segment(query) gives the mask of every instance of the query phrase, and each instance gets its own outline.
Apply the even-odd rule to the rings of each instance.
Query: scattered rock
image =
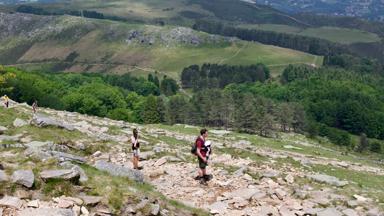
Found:
[[[166,163],[167,163],[167,158],[163,157],[161,158],[155,162],[156,163],[152,165],[154,166],[158,166],[157,167],[162,165]]]
[[[159,214],[160,212],[160,205],[158,204],[152,204],[151,207],[151,215],[154,215],[155,216]]]
[[[355,210],[351,209],[346,209],[341,212],[346,216],[359,216],[359,215]]]
[[[75,216],[76,216],[80,215],[81,211],[81,208],[79,206],[75,205],[72,209],[73,213],[74,211]]]
[[[21,119],[17,118],[16,118],[13,123],[13,126],[16,127],[22,127],[28,124],[27,122]]]
[[[86,207],[82,206],[81,209],[81,213],[85,216],[89,215],[89,212]]]
[[[369,199],[359,195],[354,195],[352,196],[356,199],[357,203],[362,204],[366,203],[366,201],[367,203]]]
[[[326,183],[334,186],[341,187],[342,187],[348,184],[348,181],[341,181],[337,178],[333,176],[330,176],[322,174],[316,174],[312,175],[307,175],[307,177],[318,182],[322,183]]]
[[[271,178],[275,178],[279,176],[281,174],[277,171],[273,170],[268,170],[262,173],[262,177]]]
[[[250,200],[255,194],[260,192],[260,190],[255,188],[243,188],[236,190],[231,193],[230,192],[229,198],[240,197],[246,200]]]
[[[19,209],[21,208],[23,203],[22,203],[21,199],[20,199],[17,197],[8,196],[4,196],[1,200],[0,198],[0,207],[6,207],[10,208]]]
[[[284,179],[287,183],[292,184],[294,183],[294,177],[290,174],[288,174]]]
[[[343,216],[343,214],[335,208],[327,208],[317,213],[317,216]]]
[[[75,216],[71,209],[50,208],[27,208],[22,210],[21,210],[18,215],[21,216]]]
[[[227,210],[228,206],[229,205],[225,202],[218,201],[220,202],[216,202],[209,206],[210,212],[212,214],[217,214],[221,215],[222,214]]]
[[[57,206],[60,208],[64,208],[64,209],[68,208],[72,208],[74,204],[74,203],[68,200],[61,198],[58,200],[58,202]]]
[[[80,177],[80,173],[77,171],[73,169],[68,169],[64,170],[47,170],[40,172],[40,177],[44,180],[53,179],[72,180],[78,180]]]
[[[92,206],[97,205],[100,201],[101,203],[102,197],[98,196],[97,196],[82,196],[78,197],[81,198],[86,206]]]
[[[33,200],[27,203],[27,207],[35,208],[39,208],[39,200]]]
[[[29,191],[23,190],[17,190],[14,194],[15,196],[21,199],[29,199],[31,195]]]
[[[34,180],[34,175],[32,171],[33,170],[17,170],[19,171],[15,171],[11,177],[13,183],[16,183],[24,186],[28,188],[30,188],[33,186]]]
[[[9,129],[3,126],[0,126],[0,135],[4,133],[4,132],[8,130]]]
[[[143,160],[147,160],[154,156],[156,154],[152,151],[148,151],[146,152],[141,152],[140,155],[140,159]]]
[[[163,175],[167,172],[164,171],[164,169],[156,169],[154,170],[150,172],[149,173],[149,177],[151,178],[155,178]]]
[[[94,167],[99,170],[108,172],[110,174],[114,176],[120,176],[127,177],[132,180],[139,182],[144,182],[144,177],[142,173],[140,171],[121,166],[110,163],[103,160],[99,160],[95,163]]]
[[[102,155],[102,152],[100,151],[96,151],[93,155],[92,153],[92,157],[98,157]]]

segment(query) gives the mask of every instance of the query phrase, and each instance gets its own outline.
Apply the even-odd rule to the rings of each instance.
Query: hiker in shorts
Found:
[[[8,108],[9,106],[9,97],[6,95],[4,95],[3,98],[5,107]]]
[[[37,103],[37,99],[36,101],[35,99],[32,105],[33,113],[36,113],[38,105]]]
[[[207,136],[208,138],[208,133],[207,129],[201,129],[200,134],[197,138],[195,142],[196,148],[196,154],[198,158],[199,166],[199,175],[194,179],[199,180],[200,180],[200,183],[205,184],[209,180],[211,176],[206,174],[206,168],[208,165],[208,161],[209,155],[211,151],[210,147],[209,147],[205,145],[206,141]]]
[[[133,154],[132,161],[134,170],[135,169],[142,169],[142,167],[139,167],[138,164],[139,161],[140,145],[138,138],[138,131],[137,129],[133,129],[133,134],[131,138],[131,141]]]

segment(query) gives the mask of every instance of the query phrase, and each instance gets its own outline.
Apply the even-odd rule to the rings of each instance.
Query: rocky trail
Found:
[[[81,215],[230,215],[275,215],[292,216],[312,215],[325,216],[384,215],[381,196],[384,192],[380,187],[362,185],[352,179],[354,175],[372,176],[372,179],[383,180],[384,170],[382,165],[358,162],[351,156],[344,161],[337,157],[338,152],[318,145],[314,141],[295,138],[299,135],[286,134],[278,138],[267,139],[254,136],[247,136],[224,130],[210,130],[209,137],[213,144],[213,154],[209,163],[208,170],[214,177],[206,186],[193,179],[197,174],[197,161],[190,153],[190,146],[196,137],[198,128],[186,125],[165,126],[159,125],[140,125],[74,113],[41,108],[38,114],[32,116],[30,107],[25,104],[12,103],[12,107],[8,111],[0,107],[0,117],[5,121],[0,122],[0,183],[0,215],[60,215],[64,216]],[[140,171],[132,170],[130,146],[127,142],[133,128],[138,128],[142,144],[140,165],[144,168]],[[347,172],[346,178],[337,178],[318,167],[327,167],[332,171]],[[60,190],[66,188],[67,193],[54,193],[59,182]],[[181,203],[173,206],[171,199]],[[269,144],[269,142],[283,143],[278,145]],[[321,153],[314,154],[312,149]],[[152,191],[145,187],[153,187]]]

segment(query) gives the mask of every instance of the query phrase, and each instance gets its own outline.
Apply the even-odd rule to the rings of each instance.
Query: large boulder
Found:
[[[229,194],[228,198],[234,198],[238,197],[242,198],[246,200],[250,200],[254,195],[260,192],[260,190],[256,188],[241,188],[239,189],[234,191]]]
[[[13,126],[16,127],[20,127],[24,126],[28,124],[27,122],[21,119],[17,118],[16,118],[13,123]]]
[[[51,117],[40,114],[34,116],[31,122],[31,124],[35,125],[39,127],[43,127],[52,126],[61,128],[66,129],[72,131],[75,129],[73,126],[61,121],[55,119]]]
[[[99,170],[108,172],[110,175],[114,176],[118,176],[127,177],[132,180],[139,182],[144,182],[144,177],[142,173],[140,171],[121,166],[114,164],[108,162],[103,160],[99,160],[95,163],[94,167]]]
[[[33,170],[16,170],[11,177],[13,183],[16,183],[24,186],[30,188],[33,186],[34,180],[34,175],[32,171]]]
[[[62,170],[47,170],[40,172],[40,177],[44,180],[54,179],[71,180],[78,180],[80,177],[80,173],[75,169],[64,169]]]
[[[4,207],[16,209],[20,209],[22,206],[23,202],[19,198],[10,196],[5,196],[1,199],[0,200],[0,207]]]
[[[348,181],[342,181],[337,178],[333,176],[330,176],[322,174],[315,174],[311,175],[307,175],[307,177],[311,179],[320,183],[324,183],[339,187],[344,187],[342,186],[348,185]]]
[[[21,216],[62,216],[75,216],[75,215],[71,209],[52,208],[27,208],[22,210],[21,210],[18,215]]]

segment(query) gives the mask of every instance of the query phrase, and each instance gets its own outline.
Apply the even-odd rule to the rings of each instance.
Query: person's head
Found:
[[[133,129],[133,135],[137,140],[138,135],[138,131],[135,127],[135,129]]]
[[[204,128],[205,129],[201,129],[200,131],[200,135],[205,138],[208,137],[208,130]]]

